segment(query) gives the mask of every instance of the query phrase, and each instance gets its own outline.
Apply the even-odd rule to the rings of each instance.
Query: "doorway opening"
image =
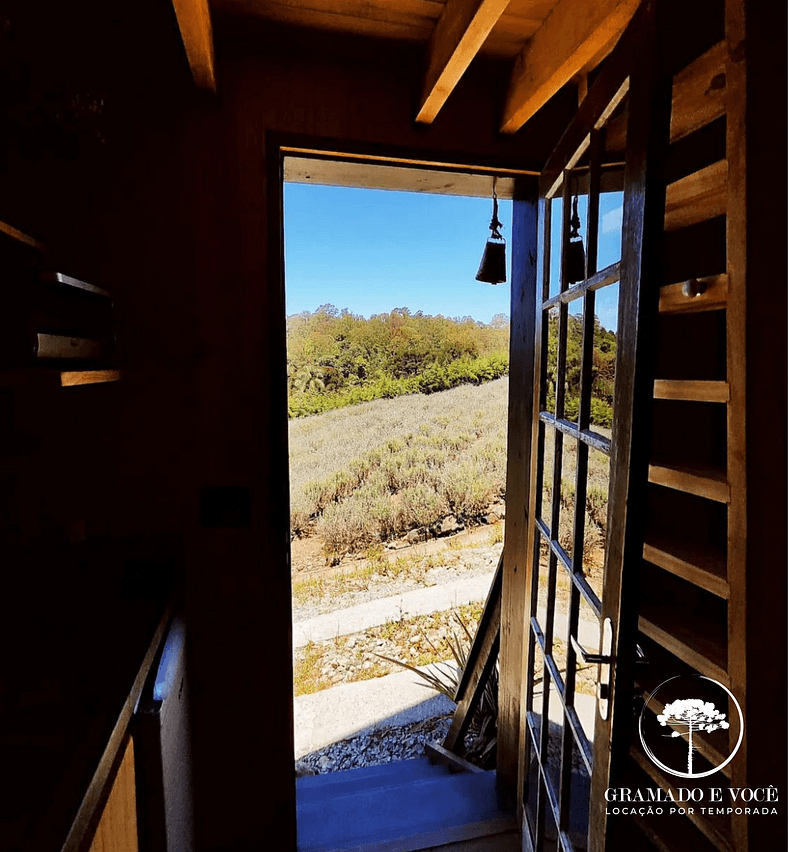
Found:
[[[450,693],[458,672],[451,646],[467,647],[478,623],[503,544],[507,440],[509,284],[494,287],[475,280],[491,219],[493,176],[290,157],[284,159],[285,292],[287,320],[295,734],[298,775],[319,774],[419,756],[426,742],[442,742],[455,704],[402,664],[439,676]],[[510,247],[513,178],[499,177],[495,183],[504,235]],[[483,755],[494,768],[494,748]]]

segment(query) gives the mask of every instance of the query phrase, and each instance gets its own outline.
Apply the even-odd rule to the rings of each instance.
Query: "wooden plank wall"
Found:
[[[129,738],[115,779],[88,852],[137,852],[138,848],[135,780],[133,740]]]
[[[565,122],[560,99],[552,116],[547,111],[534,131],[515,139],[498,139],[496,107],[488,92],[504,91],[505,69],[484,67],[463,79],[457,107],[449,104],[431,129],[413,127],[412,96],[421,78],[412,54],[371,47],[353,61],[353,50],[337,38],[338,58],[320,55],[321,43],[305,39],[252,51],[243,46],[222,46],[222,100],[209,108],[185,95],[179,100],[147,90],[139,93],[101,165],[66,172],[50,207],[48,187],[30,184],[9,195],[32,232],[89,269],[115,293],[125,350],[124,380],[115,384],[119,424],[108,445],[113,460],[114,489],[96,503],[112,505],[112,530],[138,536],[151,530],[172,533],[184,544],[182,588],[187,604],[193,717],[196,828],[201,850],[257,848],[261,838],[277,835],[279,849],[295,848],[295,821],[287,497],[284,308],[278,261],[280,206],[277,159],[267,151],[269,133],[406,151],[425,159],[531,162],[551,147]],[[249,512],[219,523],[209,512],[213,487],[234,488]]]

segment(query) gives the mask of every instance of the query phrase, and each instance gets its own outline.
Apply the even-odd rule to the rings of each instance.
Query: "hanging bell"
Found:
[[[565,279],[568,284],[572,284],[585,280],[585,254],[582,239],[570,240],[567,246],[566,257],[566,270]]]
[[[569,241],[566,245],[564,280],[567,284],[573,284],[585,280],[585,254],[582,240],[579,235],[579,230],[581,223],[578,211],[578,197],[575,196],[573,202],[573,211],[570,223]]]
[[[492,284],[498,284],[506,281],[506,243],[502,240],[495,240],[491,238],[486,243],[482,259],[475,280]]]
[[[506,281],[506,244],[499,230],[503,225],[498,219],[498,206],[494,178],[493,185],[493,212],[490,227],[491,234],[486,243],[482,259],[476,277],[477,281],[493,284],[498,284]]]

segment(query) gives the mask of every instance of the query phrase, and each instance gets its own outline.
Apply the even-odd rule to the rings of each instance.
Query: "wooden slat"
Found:
[[[719,502],[728,503],[730,499],[730,489],[727,481],[724,472],[706,468],[675,467],[652,463],[649,467],[649,482],[692,494]]]
[[[674,230],[704,221],[726,213],[727,199],[727,160],[721,160],[706,167],[671,184],[667,188],[665,223],[666,230]]]
[[[0,233],[1,233],[17,241],[25,244],[41,252],[48,252],[47,246],[10,225],[0,220]]]
[[[763,598],[766,617],[776,611],[784,612],[784,580],[781,595],[775,587],[765,557],[780,560],[769,542],[759,547],[757,541],[770,538],[761,534],[748,535],[748,526],[763,530],[762,512],[753,500],[752,489],[760,489],[765,498],[770,486],[756,478],[749,484],[750,459],[759,457],[753,435],[764,434],[760,424],[770,421],[769,411],[758,406],[758,415],[748,395],[748,381],[763,372],[764,359],[748,365],[747,355],[752,346],[752,333],[765,333],[747,312],[761,300],[762,289],[767,283],[762,274],[773,269],[769,260],[760,260],[770,231],[767,226],[765,238],[760,227],[764,217],[755,208],[770,204],[770,199],[750,194],[749,175],[758,173],[747,132],[758,125],[749,117],[754,111],[748,103],[758,83],[748,77],[749,59],[744,48],[750,37],[746,27],[745,0],[725,0],[726,48],[726,155],[729,165],[726,228],[726,269],[728,276],[728,308],[726,312],[727,377],[730,384],[731,399],[727,409],[727,466],[733,495],[728,511],[728,575],[733,594],[728,609],[728,643],[737,650],[730,660],[731,689],[745,708],[752,708],[747,723],[759,725],[753,712],[757,706],[761,721],[769,716],[769,702],[752,698],[770,694],[759,679],[756,661],[775,645],[769,631],[760,630],[753,615],[764,593],[783,600],[777,609]],[[745,737],[733,765],[732,785],[742,787],[751,782],[760,758],[752,737]],[[732,828],[737,848],[749,849],[764,845],[754,840],[758,832],[749,819],[734,816]],[[772,663],[775,671],[785,670],[784,646]],[[777,225],[770,233],[784,240],[784,226]],[[757,186],[767,189],[765,174],[772,174],[767,165]],[[761,272],[753,277],[748,295],[748,267]],[[784,405],[772,410],[782,419]],[[777,376],[770,377],[776,386],[783,384]],[[785,481],[780,473],[776,480],[781,488]],[[770,299],[768,309],[780,311]],[[754,67],[763,67],[762,60],[754,60]],[[764,138],[761,130],[755,138]]]
[[[233,16],[257,17],[289,25],[335,32],[342,32],[384,38],[395,38],[408,41],[425,41],[430,37],[442,9],[442,3],[424,4],[428,11],[432,6],[433,14],[415,14],[398,6],[384,6],[374,3],[366,4],[361,0],[348,4],[346,14],[337,14],[337,4],[331,0],[311,0],[308,6],[289,0],[262,4],[254,0],[247,2],[241,1],[233,3]]]
[[[447,0],[430,41],[427,68],[416,118],[417,122],[428,124],[432,122],[509,3],[509,0]]]
[[[705,548],[697,542],[684,542],[661,537],[648,539],[643,546],[643,558],[669,572],[698,586],[723,599],[729,599],[730,591],[727,576],[725,555],[709,548]]]
[[[432,764],[438,764],[446,766],[451,773],[464,772],[479,773],[485,771],[479,767],[462,758],[440,745],[433,743],[427,743],[425,746],[425,754]]]
[[[667,285],[660,288],[660,294],[659,309],[660,313],[685,313],[719,309],[727,307],[727,289],[728,279],[726,274],[721,274],[695,279],[706,285],[706,291],[696,296],[688,296],[684,294],[684,282]]]
[[[538,176],[540,172],[532,169],[514,168],[502,165],[488,165],[436,159],[428,160],[404,156],[385,156],[378,154],[371,154],[358,150],[350,152],[337,150],[330,148],[315,148],[300,146],[283,145],[279,148],[283,153],[324,158],[374,164],[392,164],[420,170],[426,167],[434,169],[444,169],[449,172],[466,172],[472,174],[488,174],[498,176]],[[417,181],[411,181],[405,186],[406,177],[404,177],[399,189],[418,191]]]
[[[563,86],[584,69],[593,57],[615,43],[638,7],[640,0],[599,0],[591,4],[583,0],[558,0],[551,13],[529,41],[516,61],[510,81],[501,129],[502,133],[514,133],[521,127]]]
[[[112,788],[90,847],[89,852],[137,852],[138,847],[133,739],[129,738],[120,767],[114,781]]]
[[[726,88],[725,83],[726,44],[720,42],[685,68],[674,77],[671,125],[671,143],[676,141],[710,123],[725,113]],[[606,143],[608,152],[624,150],[626,135],[626,115],[620,115],[608,124]]]
[[[668,624],[663,621],[659,623],[643,613],[639,619],[639,628],[642,633],[654,640],[667,650],[696,670],[728,686],[730,681],[727,671],[727,656],[724,648],[711,641],[708,636],[696,629],[694,623],[675,619]],[[660,618],[667,618],[670,614],[670,610],[663,607],[660,611]]]
[[[452,718],[451,726],[443,742],[443,747],[450,751],[460,748],[474,712],[478,706],[484,687],[497,659],[500,641],[502,572],[503,554],[502,554],[469,655],[467,664],[463,672],[455,697],[457,707]]]
[[[552,197],[560,184],[565,170],[574,166],[587,148],[590,141],[590,131],[601,127],[629,91],[629,76],[637,40],[637,33],[630,33],[629,37],[621,38],[605,66],[589,88],[587,95],[579,106],[574,118],[549,157],[540,176],[540,196]]]
[[[675,141],[710,123],[724,114],[726,106],[726,87],[725,70],[727,54],[727,46],[725,42],[721,42],[714,46],[685,68],[674,77],[673,102],[671,124],[671,141]]]
[[[89,384],[119,381],[121,377],[120,371],[116,370],[92,370],[90,371],[65,371],[60,373],[60,382],[62,387],[68,387]]]
[[[406,28],[407,32],[420,34],[421,39],[428,38],[443,10],[445,4],[437,0],[342,0],[341,4],[334,0],[274,0],[264,3],[254,0],[211,0],[211,10],[222,17],[259,18],[337,31],[355,31],[381,36],[391,35],[390,26]]]
[[[726,381],[674,380],[654,380],[654,397],[658,399],[692,401],[726,403],[729,398],[729,387]]]
[[[187,57],[195,83],[198,88],[212,93],[216,92],[215,58],[209,5],[207,0],[172,0]]]
[[[642,816],[634,813],[631,818],[646,838],[656,852],[683,852],[683,848],[686,848],[687,840],[683,822],[663,818]],[[697,850],[695,845],[693,845],[694,852],[704,852],[704,850]]]
[[[722,852],[734,852],[729,839],[725,834],[720,820],[714,820],[702,814],[699,807],[691,807],[687,809],[687,816],[708,839]],[[654,782],[664,789],[669,789],[678,803],[680,800],[678,790],[669,780],[665,778],[656,766],[644,755],[640,751],[633,747],[630,752],[632,757]],[[669,847],[675,850],[682,847]]]

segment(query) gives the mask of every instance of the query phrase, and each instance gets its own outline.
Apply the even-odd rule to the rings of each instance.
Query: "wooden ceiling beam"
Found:
[[[433,30],[428,50],[428,62],[416,122],[427,124],[432,122],[474,57],[509,4],[509,0],[448,0]]]
[[[208,0],[172,0],[187,57],[195,83],[198,88],[216,94],[216,81],[214,47],[210,14]]]
[[[516,60],[510,82],[501,129],[502,133],[513,133],[520,129],[559,89],[582,71],[587,70],[590,60],[612,48],[639,5],[640,0],[559,0],[550,14],[528,42]]]

